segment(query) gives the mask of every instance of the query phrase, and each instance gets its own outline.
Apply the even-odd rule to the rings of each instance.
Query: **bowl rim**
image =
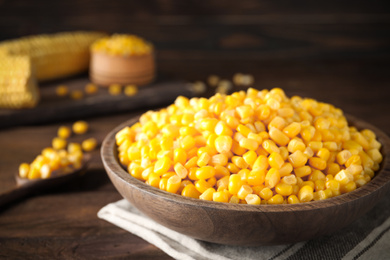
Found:
[[[252,212],[280,212],[293,211],[295,212],[313,210],[319,210],[344,205],[374,194],[382,190],[387,186],[390,186],[390,158],[386,155],[390,154],[390,138],[381,130],[367,122],[347,114],[343,114],[347,119],[349,126],[355,126],[359,129],[370,129],[375,133],[378,141],[382,144],[381,151],[383,156],[383,160],[380,165],[380,169],[375,173],[375,177],[369,182],[363,186],[353,191],[334,197],[323,200],[294,204],[258,205],[236,204],[209,201],[187,197],[161,190],[131,176],[118,161],[115,137],[116,133],[125,127],[136,123],[141,115],[135,116],[115,127],[112,131],[108,133],[103,142],[101,148],[101,158],[106,171],[113,174],[122,181],[127,183],[133,188],[152,196],[156,198],[162,198],[174,203],[185,204],[188,206],[201,207],[224,210]]]

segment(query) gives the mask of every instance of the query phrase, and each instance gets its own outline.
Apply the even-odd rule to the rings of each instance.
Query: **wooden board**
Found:
[[[22,125],[36,124],[66,120],[79,119],[92,116],[97,116],[128,111],[145,108],[152,108],[167,105],[171,103],[180,95],[191,97],[195,95],[189,87],[189,84],[183,81],[167,80],[161,80],[146,86],[139,87],[136,95],[130,97],[123,94],[116,96],[109,95],[107,87],[99,87],[97,94],[86,94],[84,90],[85,86],[90,82],[87,76],[84,75],[67,79],[40,84],[41,100],[37,107],[30,109],[16,110],[0,109],[0,128]],[[61,97],[56,94],[56,88],[60,85],[67,85],[70,91],[75,90],[83,90],[84,94],[84,98],[77,100],[71,99],[69,95]]]

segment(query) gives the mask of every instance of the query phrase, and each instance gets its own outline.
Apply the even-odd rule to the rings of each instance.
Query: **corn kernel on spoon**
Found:
[[[77,178],[84,173],[90,160],[90,154],[84,154],[84,157],[80,166],[76,167],[70,166],[56,170],[51,173],[50,177],[46,178],[29,179],[20,177],[18,173],[15,174],[16,186],[13,188],[1,194],[0,195],[0,212],[3,208],[1,207],[8,205],[13,202],[17,201],[35,192],[41,191],[52,188],[73,180]]]

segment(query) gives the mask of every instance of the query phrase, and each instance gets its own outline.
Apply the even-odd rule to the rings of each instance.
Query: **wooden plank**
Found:
[[[86,117],[104,115],[134,110],[138,109],[163,106],[172,103],[178,95],[190,97],[196,95],[185,81],[166,81],[158,82],[145,86],[139,87],[137,95],[131,96],[127,96],[123,93],[117,96],[109,95],[108,88],[100,87],[96,94],[84,94],[83,98],[79,100],[72,100],[69,96],[63,97],[56,96],[55,90],[58,85],[67,85],[70,91],[79,90],[84,90],[85,85],[90,82],[86,76],[81,76],[73,78],[61,80],[41,85],[41,101],[38,106],[32,109],[14,110],[0,110],[0,128],[21,125],[35,124],[65,120],[84,118]]]

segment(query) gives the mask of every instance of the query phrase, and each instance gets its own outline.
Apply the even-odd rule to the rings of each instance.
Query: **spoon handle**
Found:
[[[2,209],[2,207],[7,205],[13,202],[23,198],[31,192],[32,192],[32,187],[28,185],[24,185],[20,186],[15,186],[15,187],[0,194],[0,209]]]

